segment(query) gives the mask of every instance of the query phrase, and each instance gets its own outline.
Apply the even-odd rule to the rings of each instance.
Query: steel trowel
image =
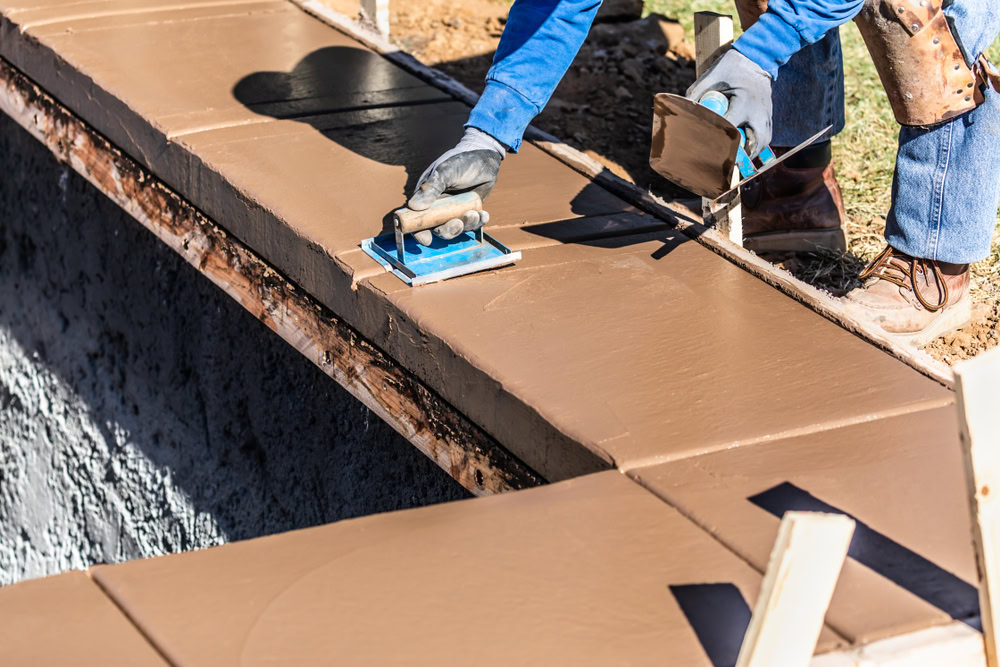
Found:
[[[663,93],[654,96],[652,141],[649,162],[652,169],[677,185],[703,197],[715,200],[735,190],[813,143],[829,131],[829,126],[779,158],[766,146],[756,159],[751,159],[746,151],[747,138],[744,130],[733,125],[724,116],[728,110],[729,102],[725,95],[717,91],[711,91],[697,102],[678,95]],[[739,168],[740,182],[734,186],[732,181],[734,168]]]

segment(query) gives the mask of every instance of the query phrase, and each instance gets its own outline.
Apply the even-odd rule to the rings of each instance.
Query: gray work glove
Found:
[[[442,195],[474,190],[485,201],[495,185],[500,164],[506,152],[505,146],[489,135],[473,127],[468,127],[458,144],[435,160],[422,174],[412,195],[407,204],[409,208],[418,211],[425,210]],[[450,220],[434,229],[433,233],[444,239],[451,239],[463,232],[477,230],[489,221],[489,214],[484,210],[467,212],[462,217]],[[432,243],[431,230],[424,230],[414,234],[415,241],[426,246]]]
[[[743,128],[748,136],[746,150],[751,158],[755,158],[763,148],[769,146],[772,135],[772,79],[762,68],[738,51],[731,48],[703,73],[687,91],[687,97],[698,102],[707,92],[715,90],[725,94],[729,100],[729,108],[725,116],[734,126]]]

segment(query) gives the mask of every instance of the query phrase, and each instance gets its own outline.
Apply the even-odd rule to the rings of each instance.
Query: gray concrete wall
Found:
[[[0,113],[0,584],[105,562],[183,551],[372,513],[464,498],[466,492],[364,407],[191,268],[7,118]]]

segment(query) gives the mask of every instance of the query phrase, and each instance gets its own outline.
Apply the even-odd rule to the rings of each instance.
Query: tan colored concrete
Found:
[[[115,5],[118,13],[75,12],[70,8],[55,8],[44,11],[13,14],[11,19],[33,36],[95,82],[108,95],[118,100],[169,137],[207,128],[266,121],[278,116],[313,114],[367,106],[449,98],[447,94],[429,86],[339,32],[329,29],[288,3],[275,1],[193,6],[155,11]],[[100,99],[88,100],[83,90],[66,81],[54,92],[69,106],[84,115]]]
[[[129,621],[84,572],[73,571],[56,576],[26,581],[0,589],[0,664],[10,667],[49,665],[96,665],[129,667],[166,664]]]
[[[751,605],[761,577],[672,509],[615,471],[610,471],[551,486],[500,496],[381,515],[180,555],[94,569],[95,576],[176,665],[348,664],[353,665],[427,664],[542,665],[678,664],[692,667],[709,664],[705,652],[670,591],[670,585],[732,583]],[[827,630],[822,639],[823,648],[834,648],[838,639]]]
[[[633,471],[630,475],[684,512],[757,567],[764,569],[780,520],[746,499],[787,481],[854,517],[896,542],[971,585],[977,582],[954,405],[942,408],[724,452]],[[826,620],[849,638],[862,642],[950,621],[949,615],[853,559],[846,562]],[[949,585],[952,594],[961,593],[962,585]],[[967,590],[969,602],[976,606],[975,592]],[[907,575],[928,578],[921,570],[914,570]]]
[[[556,478],[586,470],[593,460],[579,459],[581,443],[595,456],[623,468],[698,454],[839,424],[951,401],[951,393],[674,232],[536,249],[516,267],[417,289],[400,288],[389,275],[371,279],[369,288],[390,302],[389,320],[375,336],[377,341],[544,475]]]
[[[239,126],[181,137],[177,140],[202,158],[210,172],[217,173],[306,238],[333,255],[357,248],[361,239],[390,230],[387,216],[404,202],[425,167],[460,138],[468,107],[454,103],[375,109],[321,116],[304,122],[284,121],[262,125]],[[491,212],[491,227],[543,223],[618,212],[630,208],[625,203],[529,144],[519,154],[505,158],[498,185],[484,207]],[[589,229],[576,234],[570,225],[561,233],[567,241],[594,233]],[[204,173],[205,183],[213,176]]]

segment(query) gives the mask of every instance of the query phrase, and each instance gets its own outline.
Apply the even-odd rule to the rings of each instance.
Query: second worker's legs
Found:
[[[969,264],[987,257],[996,224],[1000,185],[1000,173],[995,160],[1000,151],[1000,92],[987,88],[983,105],[954,119],[929,127],[901,127],[891,202],[886,225],[886,248],[864,273],[865,285],[850,294],[847,301],[863,316],[878,323],[886,331],[902,335],[918,346],[967,323],[971,318]],[[952,20],[970,65],[990,45],[1000,31],[1000,15],[988,3],[977,0],[959,0],[944,11]]]

